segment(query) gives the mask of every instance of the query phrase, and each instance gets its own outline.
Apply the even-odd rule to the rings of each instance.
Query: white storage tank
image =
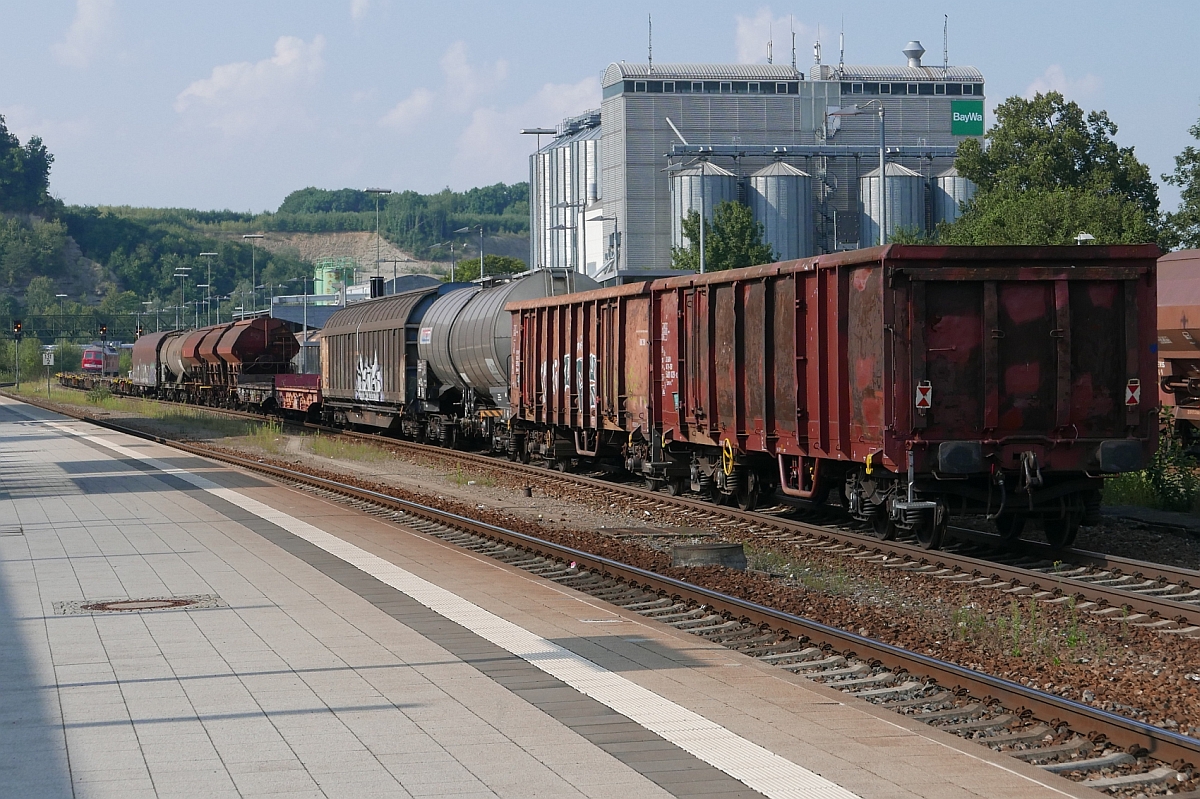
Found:
[[[772,248],[776,261],[794,260],[812,255],[812,180],[810,175],[795,167],[778,160],[750,176],[748,197],[754,220],[763,226],[763,241]]]
[[[703,218],[711,223],[714,207],[725,201],[737,201],[737,177],[731,172],[704,160],[694,165],[675,172],[671,176],[672,228],[672,246],[678,248],[689,247],[690,243],[683,234],[681,219],[693,211],[700,211],[703,205]]]
[[[889,241],[898,229],[916,230],[920,235],[925,233],[925,179],[916,171],[895,163],[887,163],[886,198],[887,230]],[[859,246],[863,248],[880,244],[879,195],[880,176],[878,167],[860,178],[860,213]]]
[[[972,181],[960,175],[954,166],[936,176],[933,183],[931,198],[933,223],[936,225],[942,222],[951,223],[961,216],[962,206],[974,197],[977,187]]]

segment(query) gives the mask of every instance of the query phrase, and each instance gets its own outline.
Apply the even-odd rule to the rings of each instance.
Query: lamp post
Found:
[[[54,295],[59,300],[60,306],[59,328],[60,326],[60,344],[59,346],[60,360],[62,359],[62,351],[65,344],[65,320],[64,301],[69,295],[61,293]]]
[[[480,278],[484,278],[484,229],[482,224],[474,226],[469,226],[455,230],[454,233],[467,233],[476,228],[479,230],[480,238]]]
[[[206,290],[205,304],[207,317],[206,324],[212,324],[210,307],[211,295],[211,258],[220,256],[215,252],[203,252],[199,254],[207,260],[207,277],[208,283],[203,286]]]
[[[176,329],[180,328],[179,310],[181,306],[186,312],[186,286],[185,281],[190,271],[190,267],[177,267],[174,276],[180,278],[181,292],[181,305],[176,305]]]
[[[448,241],[449,242],[444,242],[433,245],[431,245],[430,249],[448,246],[450,255],[450,282],[454,282],[454,275],[455,265],[453,253],[454,251],[454,242]]]
[[[260,240],[264,238],[264,234],[243,234],[242,238],[245,240],[248,239],[251,241],[252,253],[252,270],[251,285],[255,286],[255,254],[256,250],[255,245],[255,240]],[[252,294],[251,309],[252,314],[256,309],[256,296]]]
[[[582,225],[582,234],[580,237],[580,227],[576,219],[576,225],[570,229],[575,230],[575,236],[581,239],[577,246],[573,246],[575,257],[575,271],[586,273],[586,224]],[[585,200],[580,202],[570,203],[565,201],[555,205],[556,208],[571,209],[586,209],[587,201]],[[560,226],[556,226],[550,229],[560,229]],[[582,251],[582,260],[580,257],[580,248]],[[565,229],[569,226],[563,225],[562,228]],[[579,268],[582,262],[583,268]]]
[[[601,215],[587,219],[584,221],[601,222],[614,222],[614,251],[613,268],[614,278],[617,274],[619,269],[619,261],[621,244],[620,243],[620,233],[617,227],[618,218],[614,216],[605,216]],[[703,217],[701,223],[703,228]]]
[[[543,228],[540,219],[542,208],[536,199],[538,185],[545,186],[545,181],[540,173],[541,159],[539,158],[531,172],[529,185],[530,189],[529,203],[530,211],[530,236],[537,236]],[[535,135],[537,143],[535,155],[540,155],[541,147],[540,140],[542,135],[554,135],[558,132],[555,128],[536,127],[520,129],[521,135]],[[533,260],[535,269],[541,266],[542,254],[541,241],[535,238],[536,254]]]
[[[880,173],[879,214],[880,227],[879,245],[887,244],[886,170],[885,127],[885,109],[881,100],[872,100],[865,103],[856,105],[852,111],[838,111],[828,115],[833,116],[854,116],[863,114],[866,109],[875,106],[879,121],[879,169]]]
[[[197,284],[196,288],[202,288],[206,290],[206,295],[204,301],[204,305],[206,312],[206,326],[211,326],[212,322],[211,316],[210,299],[210,284]],[[200,303],[197,299],[197,314]]]
[[[375,274],[379,277],[380,253],[380,208],[379,203],[381,195],[390,195],[392,190],[384,188],[366,188],[364,192],[375,196],[376,218],[376,267]]]

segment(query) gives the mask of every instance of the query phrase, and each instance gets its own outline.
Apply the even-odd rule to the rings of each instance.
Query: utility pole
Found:
[[[255,271],[256,267],[255,258],[256,250],[255,245],[255,241],[260,240],[264,238],[263,234],[243,234],[242,238],[245,240],[249,239],[251,241],[252,253],[252,275],[251,284],[252,288],[251,309],[251,313],[254,313],[256,306],[256,292],[254,288],[256,284]]]
[[[384,188],[368,188],[363,191],[369,194],[373,194],[375,198],[376,214],[376,268],[375,272],[376,276],[380,276],[380,247],[381,243],[380,236],[380,206],[379,204],[381,195],[390,195],[392,190]]]
[[[205,303],[206,311],[206,324],[211,325],[212,321],[211,316],[211,258],[218,257],[219,254],[215,252],[203,252],[199,254],[207,260],[207,278]]]

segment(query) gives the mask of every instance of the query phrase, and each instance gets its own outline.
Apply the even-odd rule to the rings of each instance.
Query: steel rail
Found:
[[[638,487],[570,473],[550,472],[543,468],[505,461],[502,467],[505,472],[527,474],[538,479],[570,480],[584,487],[608,490],[699,513],[718,514],[734,521],[759,526],[768,525],[787,532],[812,536],[867,548],[888,556],[904,557],[916,562],[957,569],[965,573],[1071,596],[1189,625],[1200,625],[1200,607],[1171,601],[1169,597],[1148,596],[1048,572],[1038,571],[944,550],[929,550],[897,541],[886,541],[867,535],[821,525],[754,512],[742,511],[687,497],[666,495]],[[1044,555],[1048,558],[1082,562],[1107,568],[1119,568],[1125,573],[1151,576],[1171,583],[1200,586],[1200,572],[1146,562],[1132,561],[1090,552],[1063,550],[1056,554],[1048,546],[1022,542],[1022,549]],[[318,429],[391,446],[498,468],[502,462],[490,456],[453,450],[370,434],[309,425]]]
[[[569,481],[580,487],[605,490],[696,513],[720,515],[732,521],[760,527],[766,525],[788,533],[810,536],[868,549],[884,555],[957,570],[968,574],[1074,597],[1078,601],[1090,601],[1190,626],[1200,626],[1200,606],[1173,601],[1167,596],[1146,596],[1114,586],[1097,585],[1090,581],[1005,564],[991,560],[945,550],[928,550],[899,541],[888,541],[842,529],[750,511],[743,511],[684,496],[672,496],[639,487],[578,474],[556,472],[523,463],[499,460],[493,456],[455,450],[380,435],[339,429],[305,422],[302,427],[370,442],[388,447],[458,460],[542,480]],[[1174,584],[1200,588],[1200,572],[1155,563],[1136,561],[1080,550],[1055,550],[1035,542],[1021,542],[1018,550],[1071,564],[1086,564]],[[250,413],[156,400],[150,401],[195,407],[245,418],[267,419]],[[998,540],[999,536],[970,530],[961,531],[975,540]],[[31,399],[15,396],[13,398],[56,411]],[[301,426],[301,423],[284,420],[286,424]]]
[[[962,688],[986,701],[994,700],[1019,713],[1027,712],[1052,726],[1063,723],[1078,731],[1102,735],[1119,746],[1180,767],[1200,763],[1200,740],[1083,704],[978,671],[840,629],[790,613],[662,575],[584,551],[365,488],[219,451],[206,446],[176,441],[124,427],[114,422],[79,415],[74,417],[107,429],[163,444],[179,450],[275,478],[305,484],[435,522],[531,551],[536,555],[577,563],[578,567],[686,601],[708,605],[738,620],[829,646],[843,654],[874,662],[890,669],[932,679],[944,687]]]

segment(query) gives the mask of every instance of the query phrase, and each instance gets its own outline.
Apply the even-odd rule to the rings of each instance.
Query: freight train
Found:
[[[1159,377],[1163,403],[1170,411],[1175,431],[1185,446],[1194,452],[1200,448],[1200,249],[1168,253],[1159,259],[1158,274],[1159,285],[1158,328]]]
[[[295,341],[275,319],[139,339],[127,391],[185,401],[299,414],[333,425],[365,428],[447,446],[486,448],[563,470],[586,466],[638,474],[652,487],[750,508],[778,493],[820,505],[831,495],[883,540],[905,532],[930,549],[939,546],[951,515],[984,516],[1012,541],[1034,520],[1054,546],[1069,546],[1080,526],[1096,522],[1103,478],[1144,467],[1155,449],[1158,431],[1156,381],[1156,250],[1153,246],[968,248],[894,245],[705,275],[686,275],[604,289],[574,271],[540,270],[516,277],[438,286],[355,303],[334,314],[320,334],[321,376],[289,374]]]

